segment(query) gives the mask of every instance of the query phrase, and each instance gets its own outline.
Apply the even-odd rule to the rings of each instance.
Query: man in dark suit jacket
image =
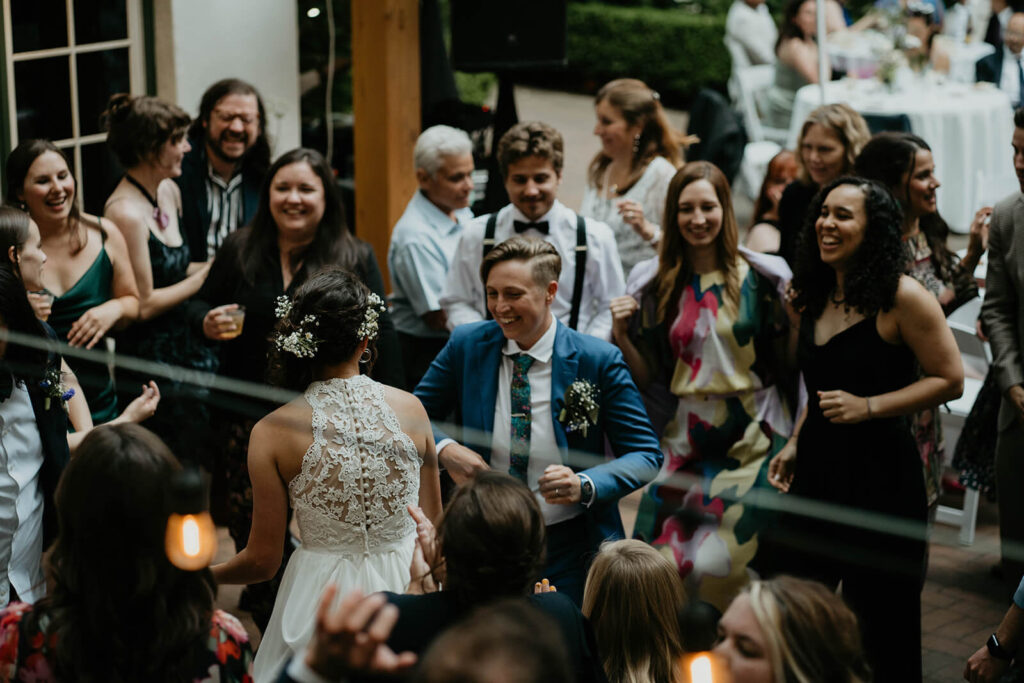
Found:
[[[1003,395],[998,418],[998,431],[996,451],[996,471],[1003,575],[1008,584],[1015,586],[1024,573],[1024,489],[1024,350],[1024,200],[1024,109],[1017,109],[1014,118],[1015,128],[1013,133],[1014,165],[1023,193],[1015,193],[998,203],[993,209],[989,232],[989,260],[986,278],[986,292],[981,314],[983,327],[990,340],[993,356],[992,371]]]
[[[181,191],[182,201],[181,227],[190,249],[191,261],[204,261],[212,258],[217,248],[230,233],[247,224],[256,211],[265,174],[270,162],[270,148],[265,129],[265,109],[259,94],[252,85],[237,79],[224,79],[210,86],[202,97],[199,114],[188,132],[192,148],[183,159],[181,176],[175,179]]]
[[[996,48],[995,52],[979,60],[976,64],[976,82],[991,82],[1002,89],[1007,90],[1014,107],[1021,100],[1024,93],[1020,92],[1020,85],[1022,81],[1018,64],[1021,58],[1021,52],[1024,47],[1024,13],[1016,12],[1010,17],[1003,37],[1004,41],[1000,47]],[[1013,71],[1006,74],[1004,80],[1004,64]]]
[[[462,436],[472,447],[457,443],[435,427],[439,459],[457,483],[490,466],[520,478],[535,493],[547,523],[547,579],[580,604],[587,562],[604,539],[624,537],[618,509],[618,499],[653,480],[664,459],[639,393],[619,350],[609,343],[575,332],[554,319],[550,311],[562,265],[556,249],[547,242],[515,237],[496,246],[484,259],[480,270],[493,320],[458,326],[414,392],[435,424],[453,413],[464,430]],[[606,460],[606,440],[615,459]]]

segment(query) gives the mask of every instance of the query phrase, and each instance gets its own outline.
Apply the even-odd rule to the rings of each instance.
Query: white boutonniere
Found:
[[[597,401],[599,394],[598,388],[591,382],[587,380],[575,380],[566,390],[564,397],[564,406],[559,415],[559,419],[568,434],[580,430],[585,438],[588,428],[597,424],[599,412],[599,405]]]

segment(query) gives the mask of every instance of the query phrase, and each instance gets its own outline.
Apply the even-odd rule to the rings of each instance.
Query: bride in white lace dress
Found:
[[[337,584],[339,595],[358,587],[365,592],[406,590],[417,529],[405,506],[416,503],[435,521],[441,512],[438,466],[429,420],[421,404],[412,394],[377,383],[359,372],[373,361],[377,319],[383,303],[349,272],[331,268],[314,275],[297,291],[294,301],[280,300],[271,380],[287,388],[305,388],[304,394],[257,422],[250,436],[248,466],[253,488],[253,524],[247,547],[228,562],[211,568],[218,583],[251,583],[271,579],[280,564],[290,498],[303,542],[290,559],[255,661],[254,682],[276,681],[285,662],[301,651],[312,635],[318,601],[327,583]]]

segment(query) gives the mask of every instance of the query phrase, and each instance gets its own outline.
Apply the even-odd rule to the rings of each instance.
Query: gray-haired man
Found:
[[[392,231],[388,260],[392,289],[392,315],[402,349],[408,389],[412,391],[448,338],[447,318],[438,301],[464,225],[474,217],[468,207],[473,186],[471,175],[474,168],[471,141],[464,131],[440,124],[427,129],[418,138],[414,151],[417,180],[420,186]]]

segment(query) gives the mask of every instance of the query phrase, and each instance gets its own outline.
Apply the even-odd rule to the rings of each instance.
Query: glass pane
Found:
[[[22,140],[31,138],[64,139],[72,136],[70,92],[69,58],[63,56],[14,63],[14,70],[18,139]],[[50,84],[44,88],[40,84]]]
[[[83,207],[86,212],[95,215],[102,215],[105,202],[123,175],[123,171],[110,151],[108,145],[104,142],[85,145],[81,148],[82,164],[82,173],[78,176],[82,184],[82,198],[84,202]]]
[[[74,7],[75,40],[77,45],[123,39],[127,38],[127,21],[125,0],[75,0]]]
[[[27,1],[21,0],[10,3],[13,43],[13,53],[68,46],[67,21],[65,0],[37,0]]]
[[[100,115],[106,108],[110,96],[117,93],[130,91],[128,47],[111,50],[78,54],[77,59],[80,134],[84,136],[103,131],[99,121]]]

